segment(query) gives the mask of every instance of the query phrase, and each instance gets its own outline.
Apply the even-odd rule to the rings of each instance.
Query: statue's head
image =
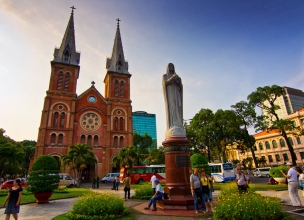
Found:
[[[167,67],[167,74],[172,73],[172,74],[175,73],[175,69],[173,64],[171,63],[169,63]]]

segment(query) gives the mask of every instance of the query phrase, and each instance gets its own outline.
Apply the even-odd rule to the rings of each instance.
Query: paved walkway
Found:
[[[50,201],[50,203],[46,204],[36,204],[36,203],[21,205],[19,216],[19,220],[50,220],[56,216],[67,212],[71,209],[73,202],[77,199],[74,198],[70,199],[66,199]],[[202,216],[201,218],[195,217],[187,217],[167,216],[151,215],[147,215],[137,214],[137,219],[140,220],[183,220],[212,219],[207,216]],[[291,205],[287,190],[283,191],[258,191],[262,194],[268,196],[277,197],[284,201],[287,205]],[[134,207],[146,202],[147,201],[135,200],[129,200],[125,201],[125,205],[129,207]],[[124,197],[124,190],[119,190],[118,192],[111,190],[99,189],[95,191],[110,191],[118,194]],[[301,191],[299,191],[300,196],[303,204],[304,204],[304,198]],[[4,215],[1,213],[0,218],[1,220],[4,219]],[[220,191],[215,191],[214,195],[216,196]],[[131,195],[134,193],[131,189]],[[4,212],[4,210],[2,207],[1,211]]]

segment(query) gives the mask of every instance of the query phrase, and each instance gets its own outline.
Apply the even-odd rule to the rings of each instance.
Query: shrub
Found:
[[[285,166],[279,166],[277,167],[272,167],[269,172],[270,173],[270,177],[271,176],[274,178],[284,178],[283,174],[279,171],[283,170],[287,173],[288,172],[288,168]]]
[[[141,199],[145,200],[147,199],[151,199],[152,195],[153,197],[154,192],[152,188],[151,183],[147,182],[146,182],[144,183],[143,183],[136,187],[135,192],[135,193],[132,197],[132,199]]]
[[[78,198],[74,204],[72,208],[66,215],[69,219],[97,220],[117,219],[121,217],[129,214],[128,208],[123,205],[124,199],[119,195],[107,192],[103,192],[101,193],[90,193]]]
[[[214,220],[239,220],[243,219],[250,220],[286,220],[290,218],[286,214],[282,212],[281,207],[279,204],[279,200],[272,197],[265,197],[257,193],[250,189],[247,193],[239,193],[234,182],[226,185],[222,187],[221,192],[218,199],[219,203],[215,210],[213,217]]]
[[[43,156],[38,157],[33,164],[32,168],[32,172],[29,175],[27,183],[28,185],[28,191],[35,193],[36,192],[43,192],[52,191],[58,188],[58,184],[60,180],[58,175],[59,171],[59,167],[57,161],[51,156],[47,155],[43,155]]]

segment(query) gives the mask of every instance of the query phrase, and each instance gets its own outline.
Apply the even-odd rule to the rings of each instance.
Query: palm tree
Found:
[[[123,147],[120,151],[113,159],[113,164],[117,165],[124,166],[129,166],[131,169],[135,164],[139,165],[139,164],[143,159],[143,157],[141,153],[140,155],[138,148],[135,146],[126,146],[128,147]]]
[[[77,183],[80,187],[80,183],[83,169],[87,167],[87,164],[96,164],[97,162],[96,155],[92,151],[93,147],[85,144],[77,144],[75,145],[71,145],[67,154],[62,156],[61,157],[62,165],[65,166],[65,165],[69,165],[72,170],[74,171],[75,175],[78,180]]]

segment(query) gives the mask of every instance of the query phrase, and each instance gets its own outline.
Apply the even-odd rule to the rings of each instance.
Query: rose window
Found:
[[[95,130],[99,127],[101,122],[99,117],[94,113],[88,113],[83,116],[82,116],[81,120],[81,124],[82,128],[84,128],[86,130]]]

